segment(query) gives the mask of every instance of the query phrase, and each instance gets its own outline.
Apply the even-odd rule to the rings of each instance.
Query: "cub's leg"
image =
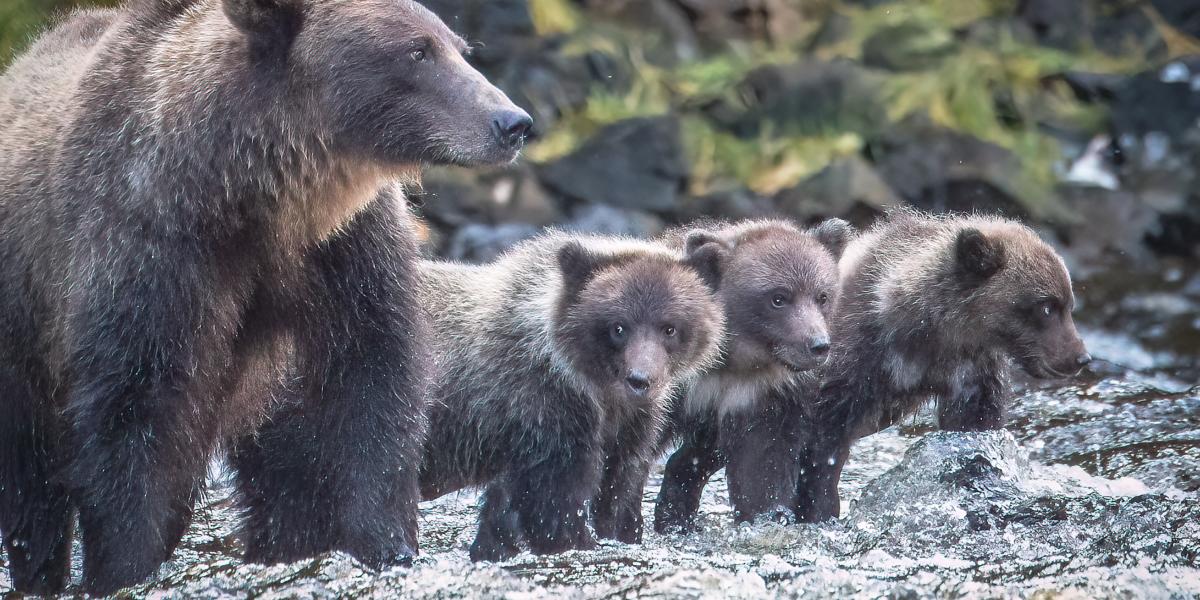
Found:
[[[687,533],[696,530],[696,519],[703,490],[711,476],[724,466],[726,458],[719,448],[717,426],[714,419],[689,434],[667,462],[662,484],[655,508],[655,531],[659,533],[675,532]]]
[[[244,528],[247,561],[267,563],[291,561],[333,550],[344,550],[371,567],[408,563],[417,552],[418,471],[425,428],[426,390],[424,359],[425,322],[415,296],[416,246],[406,226],[403,207],[386,195],[374,202],[337,235],[310,252],[303,282],[294,297],[295,381],[284,402],[255,434],[239,443],[232,456],[247,512]]]
[[[943,431],[982,431],[1002,429],[1005,417],[1008,389],[1004,382],[997,377],[988,375],[973,381],[964,383],[962,389],[956,396],[939,398],[937,403],[939,426]]]
[[[498,478],[487,487],[484,495],[479,517],[479,527],[476,539],[471,546],[469,553],[472,561],[501,562],[519,554],[520,523],[518,515],[512,506],[509,483],[502,478]]]
[[[534,554],[554,554],[572,550],[587,550],[595,548],[596,544],[587,526],[587,505],[598,489],[602,466],[599,439],[599,424],[595,421],[596,415],[585,416],[585,411],[566,411],[557,419],[547,419],[541,423],[542,431],[530,431],[517,437],[529,442],[522,450],[508,477],[511,506],[518,516],[522,534]]]
[[[723,451],[728,458],[726,476],[736,522],[749,522],[763,514],[776,520],[789,521],[794,520],[795,494],[802,451],[795,431],[797,422],[803,418],[796,407],[770,406],[743,416],[727,417],[722,424],[721,439]]]
[[[631,544],[641,543],[643,532],[642,499],[645,485],[650,468],[650,460],[646,458],[647,452],[623,452],[615,448],[607,454],[599,491],[592,503],[593,523],[597,537],[612,539]]]

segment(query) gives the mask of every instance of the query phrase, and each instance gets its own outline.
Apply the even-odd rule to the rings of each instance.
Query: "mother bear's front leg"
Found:
[[[314,248],[306,258],[299,285],[285,292],[294,310],[292,380],[280,406],[268,415],[263,426],[238,444],[231,455],[247,515],[244,527],[247,560],[264,563],[291,561],[333,550],[345,551],[371,567],[408,563],[417,552],[418,473],[425,427],[426,383],[424,359],[425,318],[415,299],[416,243],[408,229],[403,200],[384,194],[331,238]]]

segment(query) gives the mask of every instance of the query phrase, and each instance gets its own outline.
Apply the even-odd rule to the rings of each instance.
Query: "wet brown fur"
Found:
[[[423,497],[432,498],[468,486],[486,486],[478,533],[470,552],[473,560],[502,560],[518,552],[523,543],[539,555],[595,546],[586,524],[589,506],[597,535],[633,542],[641,536],[640,498],[644,479],[629,474],[642,473],[654,455],[670,392],[715,360],[723,322],[720,310],[695,271],[668,249],[648,242],[551,233],[519,245],[492,264],[480,266],[425,262],[426,300],[433,317],[438,368],[421,484]],[[645,389],[635,390],[629,382],[636,372],[645,378]],[[639,501],[629,506],[617,501],[633,496]]]
[[[935,399],[942,429],[971,431],[1002,428],[1009,392],[1009,364],[1014,362],[1035,377],[1069,376],[1090,360],[1070,318],[1074,302],[1069,274],[1060,257],[1029,228],[1008,219],[978,216],[934,216],[898,209],[853,242],[841,258],[841,300],[831,331],[837,342],[829,363],[796,394],[817,399],[810,414],[785,420],[807,422],[794,436],[792,454],[800,466],[793,508],[798,519],[811,522],[839,515],[837,484],[851,444],[914,413],[926,400]]]
[[[75,513],[83,541],[83,591],[102,595],[143,580],[170,556],[189,522],[209,459],[221,447],[229,448],[245,513],[243,532],[248,560],[273,563],[343,549],[373,567],[408,561],[416,551],[417,474],[424,423],[423,315],[415,308],[415,245],[402,197],[384,187],[422,163],[480,164],[512,160],[518,147],[496,142],[493,114],[519,111],[462,58],[465,43],[421,5],[404,0],[138,0],[121,9],[74,13],[44,35],[0,78],[0,364],[0,523],[15,589],[29,593],[59,593],[67,583]]]
[[[727,316],[727,333],[721,365],[695,380],[675,401],[663,442],[677,441],[679,445],[668,462],[655,513],[656,531],[685,531],[694,527],[700,496],[710,476],[725,465],[732,450],[752,443],[765,443],[743,425],[746,417],[787,399],[779,394],[800,372],[821,366],[827,357],[829,340],[826,322],[837,304],[837,259],[853,232],[847,223],[834,218],[806,231],[785,220],[764,220],[691,229],[690,233],[669,235],[685,254],[716,252],[721,256],[717,295]],[[738,484],[731,487],[731,496],[737,515],[757,513],[746,506],[760,494],[757,490],[780,479],[777,471],[788,466],[764,461],[740,470]]]

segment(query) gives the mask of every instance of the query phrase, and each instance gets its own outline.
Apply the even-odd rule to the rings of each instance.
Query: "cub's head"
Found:
[[[832,218],[807,232],[785,221],[752,222],[717,232],[697,230],[688,234],[685,244],[685,256],[695,257],[711,252],[720,253],[718,295],[724,306],[730,340],[726,358],[727,367],[738,370],[760,369],[777,365],[793,371],[809,370],[824,364],[832,344],[826,324],[835,306],[838,290],[838,259],[853,231],[847,222]]]
[[[1074,302],[1070,277],[1064,263],[1054,250],[1025,226],[1005,221],[990,221],[976,227],[966,226],[957,232],[953,246],[954,268],[950,278],[959,289],[963,300],[955,310],[962,328],[956,335],[984,340],[1000,340],[1004,351],[1029,374],[1041,378],[1072,376],[1090,361],[1090,356],[1076,330],[1071,314]]]
[[[623,398],[636,403],[658,402],[675,384],[710,366],[716,359],[724,321],[719,305],[697,271],[666,252],[627,250],[603,253],[572,240],[559,249],[557,257],[563,282],[555,329],[556,341],[578,372],[607,396]]]
[[[245,51],[257,79],[279,78],[286,82],[289,93],[300,96],[314,119],[321,120],[339,149],[388,164],[437,163],[472,165],[509,162],[517,156],[532,125],[530,117],[465,61],[468,45],[431,12],[412,0],[219,0],[229,21],[243,37],[241,51]]]

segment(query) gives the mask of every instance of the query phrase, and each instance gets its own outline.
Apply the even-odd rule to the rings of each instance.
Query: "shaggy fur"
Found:
[[[691,232],[684,237],[674,236],[687,257],[713,248],[721,255],[717,294],[728,320],[725,356],[719,368],[708,372],[691,384],[673,405],[667,439],[674,438],[681,443],[668,462],[655,513],[656,531],[686,531],[693,528],[701,494],[710,476],[725,465],[730,450],[746,444],[764,444],[760,430],[747,428],[746,420],[760,410],[777,411],[787,397],[779,393],[799,372],[816,368],[826,360],[831,342],[825,325],[836,304],[838,272],[836,261],[852,232],[848,224],[834,218],[806,232],[786,221],[753,221]],[[764,504],[774,506],[777,494],[766,488],[779,480],[776,471],[787,467],[786,461],[729,465],[741,477],[736,485],[731,478],[731,497],[739,521],[758,512]]]
[[[246,514],[244,534],[249,561],[289,560],[338,548],[376,566],[406,560],[416,552],[417,472],[425,402],[421,315],[414,309],[416,249],[401,198],[378,190],[424,161],[470,164],[511,160],[520,145],[495,133],[493,123],[522,113],[462,60],[463,43],[427,10],[407,0],[139,0],[123,10],[78,12],[39,40],[0,80],[0,350],[0,525],[16,590],[55,594],[67,583],[74,514],[78,512],[83,545],[83,589],[102,595],[142,580],[170,555],[188,524],[209,459],[221,444],[230,446]]]
[[[821,520],[839,515],[838,480],[853,441],[884,428],[915,412],[927,399],[935,399],[941,429],[972,431],[1001,428],[1009,389],[1007,378],[1011,360],[1036,378],[1072,375],[1090,360],[1070,315],[1074,302],[1069,275],[1060,257],[1029,228],[1005,219],[976,216],[934,217],[898,210],[850,244],[841,260],[841,298],[832,333],[838,341],[828,365],[821,370],[819,399],[792,452],[800,466],[794,512],[803,521]],[[815,377],[801,397],[817,395]]]
[[[469,486],[486,486],[478,535],[471,549],[472,560],[502,560],[517,553],[522,538],[535,553],[544,554],[595,546],[586,525],[589,501],[597,535],[636,542],[641,536],[640,492],[660,434],[667,398],[672,389],[715,361],[723,328],[722,313],[702,280],[669,249],[647,242],[551,233],[518,246],[490,265],[478,266],[425,262],[426,299],[433,318],[438,369],[421,480],[422,496],[429,499]],[[695,268],[712,271],[711,262]]]

